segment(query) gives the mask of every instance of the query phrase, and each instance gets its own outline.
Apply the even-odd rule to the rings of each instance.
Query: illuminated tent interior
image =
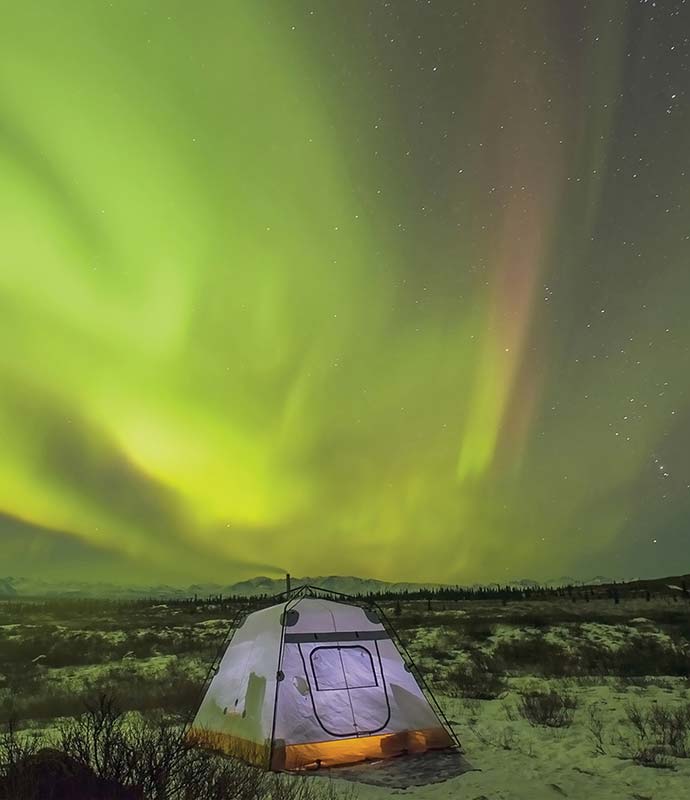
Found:
[[[275,770],[293,770],[327,767],[453,747],[459,744],[442,712],[406,653],[404,658],[389,623],[385,624],[377,611],[356,605],[354,600],[319,596],[312,587],[300,587],[275,605],[249,614],[230,638],[187,735],[196,744]]]

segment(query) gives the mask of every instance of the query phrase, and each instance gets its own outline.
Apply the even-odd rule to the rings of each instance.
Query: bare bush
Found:
[[[665,641],[654,636],[636,635],[619,648],[613,649],[602,643],[580,641],[576,649],[571,649],[535,634],[531,634],[522,638],[501,641],[492,654],[493,670],[551,677],[569,677],[589,675],[614,675],[629,678],[644,676],[674,676],[681,677],[690,675],[690,651],[686,644]]]
[[[584,668],[596,673],[624,676],[686,676],[690,674],[690,660],[687,648],[679,647],[653,636],[638,635],[616,650],[590,646],[584,649],[581,655]]]
[[[491,638],[495,634],[496,625],[483,617],[466,617],[461,620],[461,627],[462,635],[469,640],[482,642]]]
[[[160,710],[177,715],[179,719],[186,719],[199,702],[199,687],[204,675],[190,670],[190,665],[175,658],[169,661],[164,668],[155,673],[134,673],[130,666],[117,663],[103,668],[97,673],[81,679],[82,691],[85,695],[105,694],[117,697],[119,705],[124,711],[153,711]],[[10,683],[11,695],[4,700],[0,700],[0,715],[6,718],[14,714],[23,719],[40,720],[79,714],[83,709],[81,701],[69,686],[45,680],[44,673],[38,675],[35,668],[27,671],[25,679],[20,672]]]
[[[71,800],[103,798],[140,798],[144,800],[225,800],[230,797],[245,800],[341,800],[349,795],[335,789],[332,784],[292,778],[267,772],[231,758],[221,758],[192,746],[178,728],[123,714],[109,697],[103,696],[89,705],[83,715],[62,725],[53,739],[23,745],[13,724],[0,741],[0,800],[43,800],[36,791],[37,759],[41,754],[68,768],[69,774],[82,783],[88,780],[97,788],[87,795],[81,794],[77,783],[63,789],[63,795]],[[53,745],[51,749],[39,749],[47,744]]]
[[[607,751],[604,742],[604,720],[601,707],[599,703],[592,703],[588,708],[588,728],[590,737],[593,747],[593,751],[594,755],[606,755]]]
[[[475,653],[471,661],[455,665],[447,674],[444,687],[450,695],[479,700],[492,700],[501,696],[509,689],[503,677],[495,672],[489,671],[488,666],[480,655]]]
[[[41,720],[74,714],[80,711],[79,701],[75,700],[73,691],[64,686],[55,686],[51,687],[33,676],[25,682],[19,681],[11,686],[11,694],[0,702],[0,717],[6,719],[13,715],[21,719]]]
[[[534,726],[542,726],[555,728],[568,727],[573,723],[574,712],[577,707],[577,701],[575,697],[555,690],[551,690],[547,692],[533,691],[522,693],[518,707],[519,713]]]
[[[445,631],[444,629],[426,649],[425,656],[437,663],[442,663],[453,659],[460,646],[460,642],[456,633],[452,631]]]
[[[622,737],[623,755],[644,766],[660,768],[672,768],[674,758],[690,758],[690,703],[679,706],[653,705],[646,709],[634,702],[626,706],[626,718],[632,730],[632,738]]]
[[[578,659],[561,645],[545,639],[540,635],[533,634],[523,638],[501,641],[492,654],[492,664],[495,670],[500,671],[559,677],[573,675],[578,673]]]
[[[654,746],[645,746],[635,751],[632,757],[633,761],[641,766],[659,769],[674,769],[675,765],[671,757],[666,754],[662,748]]]

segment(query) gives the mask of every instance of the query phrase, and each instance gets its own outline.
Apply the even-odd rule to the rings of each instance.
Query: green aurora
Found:
[[[690,554],[690,318],[689,49],[675,7],[603,0],[587,4],[540,2],[317,2],[29,1],[4,5],[0,55],[0,573],[115,580],[228,581],[261,573],[352,574],[391,579],[467,582],[523,577],[674,572]]]

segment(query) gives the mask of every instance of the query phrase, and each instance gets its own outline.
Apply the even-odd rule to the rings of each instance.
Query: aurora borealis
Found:
[[[685,2],[505,0],[303,2],[31,0],[4,4],[0,44],[0,573],[110,580],[225,581],[281,571],[468,583],[522,577],[664,574],[686,567],[690,556],[690,10]]]

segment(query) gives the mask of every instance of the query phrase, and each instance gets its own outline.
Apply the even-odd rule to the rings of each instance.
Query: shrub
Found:
[[[569,650],[562,645],[537,635],[531,635],[518,639],[505,640],[499,643],[493,654],[494,669],[498,671],[514,672],[552,677],[564,677],[586,675],[615,675],[625,677],[650,676],[688,676],[690,672],[690,654],[687,647],[675,645],[655,636],[637,635],[620,648],[613,649],[602,644],[586,641],[579,642],[576,650]]]
[[[519,713],[534,726],[559,727],[567,727],[571,725],[577,704],[575,697],[555,690],[551,690],[547,692],[534,691],[523,693],[518,706]]]
[[[654,636],[637,635],[618,649],[612,649],[591,643],[583,643],[578,652],[581,671],[588,674],[609,675],[617,675],[623,677],[664,676],[687,676],[690,672],[690,657],[685,648],[670,643]]]
[[[485,618],[479,617],[467,617],[462,619],[461,624],[461,632],[465,638],[475,641],[486,641],[494,634],[496,626]]]
[[[625,753],[636,762],[643,765],[664,768],[672,766],[671,758],[690,758],[690,703],[675,707],[656,704],[646,709],[635,703],[630,703],[626,708],[626,718],[633,731],[633,740],[622,739]]]
[[[686,644],[690,644],[690,619],[686,617],[677,622],[672,628],[670,632],[677,641]]]
[[[577,661],[576,657],[559,644],[552,642],[541,637],[533,635],[524,638],[501,641],[495,649],[492,658],[496,670],[548,676],[560,677],[577,674]]]
[[[636,750],[632,756],[632,760],[639,765],[652,768],[661,769],[675,769],[674,761],[664,752],[662,748],[655,746],[645,746],[640,749]]]
[[[51,796],[80,800],[163,800],[219,800],[227,798],[241,798],[245,800],[337,800],[347,795],[326,784],[269,773],[230,758],[221,759],[188,743],[181,730],[161,724],[155,725],[140,718],[125,717],[108,697],[103,696],[89,705],[83,715],[60,728],[52,741],[35,742],[29,747],[21,744],[12,725],[0,741],[0,800],[43,800],[42,787],[47,777],[50,782]],[[53,794],[57,784],[63,795]],[[41,746],[48,743],[53,746],[49,749]]]
[[[690,654],[655,637],[639,636],[611,655],[611,661],[614,667],[611,673],[626,676],[655,675],[684,676],[690,675]]]
[[[176,716],[181,720],[186,719],[199,703],[204,675],[173,659],[157,674],[136,673],[130,666],[117,664],[102,669],[99,673],[81,679],[81,693],[90,695],[101,693],[117,697],[119,706],[126,711],[134,710],[143,711],[161,710]],[[10,684],[11,694],[4,700],[0,700],[0,716],[5,718],[16,715],[24,719],[39,720],[78,714],[82,709],[80,700],[68,685],[38,679],[33,673],[28,685],[15,680]]]
[[[470,699],[483,700],[490,700],[498,698],[507,691],[508,687],[503,677],[487,669],[485,665],[475,660],[474,661],[457,665],[450,670],[446,677],[446,688],[449,694]]]
[[[436,638],[434,642],[426,648],[425,656],[433,661],[442,663],[453,659],[459,646],[457,638],[451,633],[444,632]]]
[[[503,621],[508,624],[518,627],[525,627],[541,629],[547,629],[553,624],[565,621],[572,621],[578,618],[572,616],[568,611],[561,608],[551,609],[552,613],[551,617],[546,617],[546,611],[542,612],[529,611],[525,613],[519,614],[509,613],[504,616]]]
[[[0,716],[5,719],[16,714],[24,719],[39,720],[71,715],[79,712],[80,708],[79,701],[75,699],[74,692],[67,687],[62,686],[40,685],[36,692],[23,695],[11,695],[0,703]]]
[[[62,667],[104,664],[121,660],[127,654],[132,654],[137,660],[159,655],[198,654],[204,656],[211,650],[215,651],[214,643],[215,637],[202,628],[176,627],[117,629],[118,636],[109,635],[108,628],[112,627],[111,623],[103,621],[103,630],[70,629],[53,625],[24,626],[10,633],[0,628],[0,668],[3,672],[12,667],[30,668],[34,659],[40,658],[41,666],[58,668]],[[91,621],[92,625],[99,621]]]
[[[604,741],[604,720],[601,707],[598,703],[593,703],[588,708],[588,726],[590,738],[593,748],[593,754],[598,756],[601,755],[606,755],[606,747]]]

